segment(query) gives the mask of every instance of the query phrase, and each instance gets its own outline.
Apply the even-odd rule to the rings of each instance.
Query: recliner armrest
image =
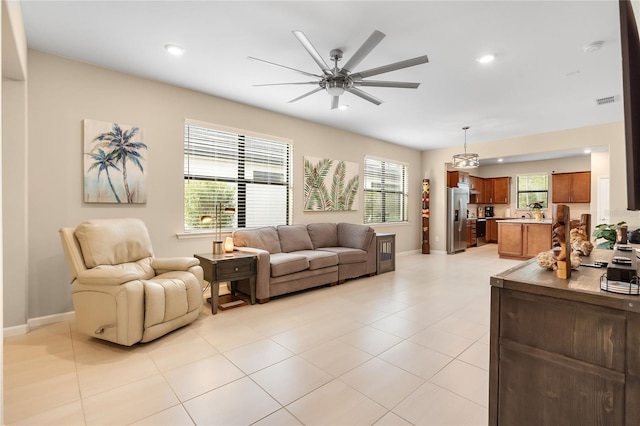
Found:
[[[84,285],[111,285],[116,286],[135,280],[141,279],[140,274],[133,271],[120,268],[100,268],[96,268],[79,271],[77,278],[77,282]]]
[[[194,257],[174,257],[170,258],[154,258],[151,263],[151,267],[156,271],[156,274],[159,274],[171,271],[188,271],[190,267],[197,266],[200,264],[199,260]]]

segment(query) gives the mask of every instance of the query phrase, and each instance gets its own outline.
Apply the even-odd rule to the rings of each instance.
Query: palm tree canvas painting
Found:
[[[311,157],[304,157],[304,211],[343,211],[358,210],[359,167],[358,163]]]
[[[147,167],[145,155],[148,146],[143,143],[143,137],[142,130],[134,126],[91,120],[83,120],[84,152],[84,201],[90,203],[112,203],[133,204],[146,203],[146,187],[145,183]]]

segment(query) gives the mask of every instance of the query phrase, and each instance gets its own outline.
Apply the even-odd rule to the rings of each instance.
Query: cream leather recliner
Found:
[[[138,219],[102,219],[86,221],[74,228],[61,228],[60,233],[66,258],[72,277],[72,297],[78,330],[90,336],[128,346],[141,342],[148,342],[195,320],[200,314],[203,301],[202,293],[203,271],[197,259],[192,257],[182,257],[158,259],[154,257],[148,232],[144,223]]]

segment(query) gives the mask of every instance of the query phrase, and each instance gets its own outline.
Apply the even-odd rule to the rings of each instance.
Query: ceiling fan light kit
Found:
[[[422,64],[429,62],[426,55],[378,67],[355,73],[351,73],[360,63],[377,45],[386,35],[376,29],[358,49],[345,64],[342,68],[338,68],[338,62],[343,58],[343,51],[339,49],[331,49],[330,56],[334,63],[334,68],[330,68],[303,32],[295,30],[293,33],[321,70],[323,75],[311,73],[260,59],[253,57],[248,58],[294,71],[304,75],[319,79],[314,81],[283,83],[259,84],[254,86],[291,85],[316,85],[316,88],[290,101],[292,103],[318,92],[324,89],[331,97],[331,109],[339,109],[339,96],[347,92],[359,97],[376,105],[380,105],[383,101],[356,87],[360,86],[371,87],[406,88],[417,89],[421,83],[405,82],[364,80],[369,77]]]
[[[479,159],[479,155],[474,153],[467,153],[466,134],[470,126],[466,126],[462,128],[465,132],[464,153],[458,154],[453,155],[452,163],[452,167],[458,169],[466,169],[477,168],[480,164]]]

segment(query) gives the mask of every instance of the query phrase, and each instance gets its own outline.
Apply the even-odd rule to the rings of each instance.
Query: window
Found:
[[[544,173],[539,174],[521,175],[517,175],[517,209],[528,209],[530,204],[535,203],[540,203],[544,209],[548,207],[548,174]]]
[[[277,138],[253,135],[245,132],[189,121],[184,125],[184,232],[215,228],[215,223],[201,224],[201,216],[214,216],[217,205],[223,210],[228,207],[235,207],[235,213],[222,213],[221,218],[221,228],[239,228],[286,224],[291,224],[292,208],[291,168],[292,148],[290,143],[277,140]]]
[[[364,223],[379,223],[408,221],[408,190],[407,165],[374,158],[366,157],[364,165]]]

